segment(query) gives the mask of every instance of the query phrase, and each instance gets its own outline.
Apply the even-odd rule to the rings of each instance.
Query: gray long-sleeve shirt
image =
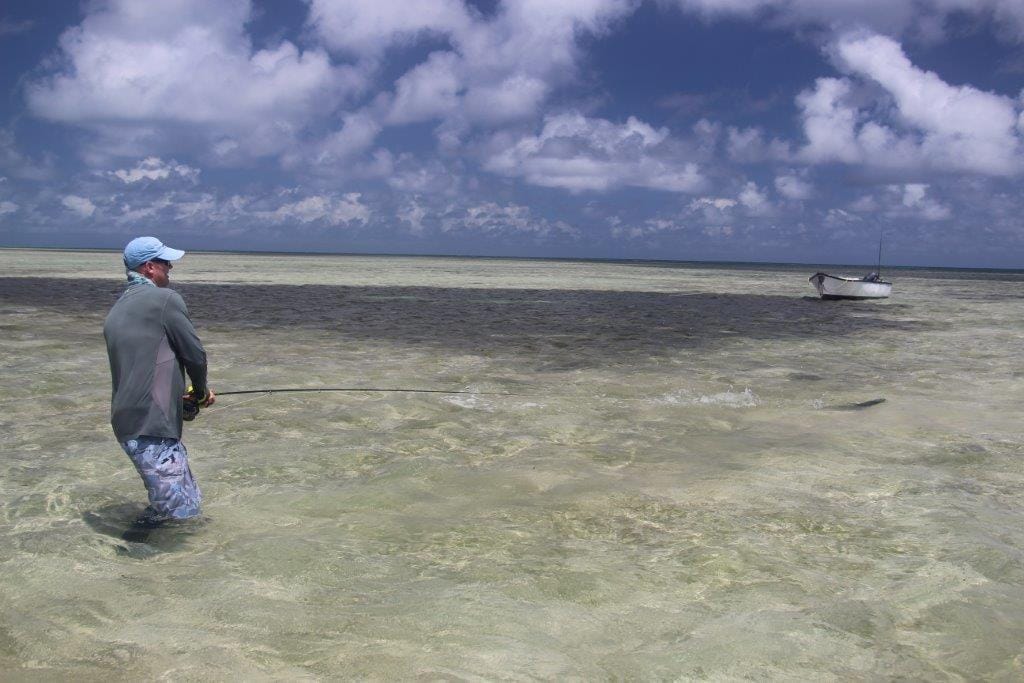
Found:
[[[205,395],[207,384],[206,353],[189,318],[186,306],[181,296],[174,290],[141,284],[129,286],[109,312],[103,327],[110,364],[112,383],[111,423],[117,439],[121,442],[141,436],[180,438],[182,431],[182,396],[185,392],[184,374],[186,370],[197,395]]]

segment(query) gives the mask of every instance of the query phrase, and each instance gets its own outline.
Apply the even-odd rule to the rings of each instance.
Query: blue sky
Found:
[[[223,0],[96,0],[87,2],[7,1],[0,16],[0,246],[118,247],[134,235],[152,234],[183,248],[847,263],[872,263],[883,230],[887,263],[1024,268],[1024,2],[1017,0]]]

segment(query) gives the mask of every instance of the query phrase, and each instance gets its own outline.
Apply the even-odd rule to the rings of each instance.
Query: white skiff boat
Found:
[[[813,284],[822,299],[872,299],[889,298],[893,283],[882,281],[875,272],[861,279],[830,275],[819,271],[808,279]]]

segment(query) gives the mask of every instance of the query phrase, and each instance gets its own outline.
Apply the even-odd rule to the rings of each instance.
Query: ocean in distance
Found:
[[[222,391],[284,387],[420,388],[452,393],[355,392],[225,396],[186,428],[185,441],[206,500],[203,523],[154,531],[145,542],[125,542],[114,533],[144,504],[144,489],[108,426],[109,379],[100,323],[123,286],[118,252],[0,250],[0,363],[6,388],[0,425],[0,677],[103,679],[343,678],[408,679],[1018,679],[1024,676],[1024,481],[1020,408],[1024,396],[1024,272],[892,269],[893,298],[872,303],[816,300],[804,266],[409,257],[190,253],[172,272],[210,355],[212,387]]]

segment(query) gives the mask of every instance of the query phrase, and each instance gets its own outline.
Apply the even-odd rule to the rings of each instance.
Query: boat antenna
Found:
[[[880,266],[881,262],[882,246],[884,227],[884,224],[880,224],[880,232],[879,243],[878,256],[876,268],[876,273],[881,280],[881,271]]]

